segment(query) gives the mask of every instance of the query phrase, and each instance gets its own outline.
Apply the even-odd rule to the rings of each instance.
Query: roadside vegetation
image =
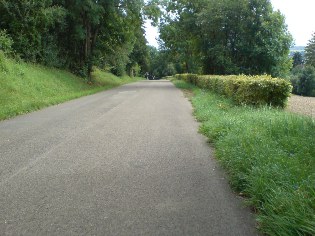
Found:
[[[96,1],[84,0],[65,1],[61,0],[24,0],[18,1],[0,0],[0,50],[13,54],[25,61],[68,70],[75,74],[90,80],[93,66],[104,68],[118,76],[126,74],[138,76],[147,72],[149,65],[149,53],[143,29],[145,19],[149,18],[156,21],[159,14],[157,7],[153,0],[148,1],[138,0],[100,0]]]
[[[194,95],[191,99],[194,109],[194,114],[201,123],[200,132],[208,137],[210,142],[214,144],[217,158],[222,164],[228,173],[231,185],[241,196],[245,196],[247,202],[257,214],[258,227],[264,234],[281,236],[286,235],[315,235],[315,121],[310,118],[266,106],[258,108],[247,106],[238,106],[229,99],[216,94],[208,90],[203,90],[183,81],[173,80],[174,84],[181,89],[192,91]]]
[[[187,73],[200,74],[217,74],[215,75],[242,74],[249,75],[266,74],[282,78],[289,74],[292,62],[288,56],[290,47],[292,43],[292,37],[289,32],[285,23],[285,17],[278,11],[274,10],[270,0],[240,0],[236,1],[228,0],[196,0],[192,1],[182,0],[175,1],[167,0],[163,2],[163,14],[160,21],[160,37],[162,41],[161,54],[160,58],[164,58],[163,63],[168,70],[160,70],[164,77],[174,70],[179,74]]]
[[[70,4],[68,1],[52,0],[33,1],[29,0],[18,1],[0,0],[0,120],[31,111],[47,106],[130,82],[135,81],[136,77],[145,75],[150,67],[149,47],[146,41],[143,27],[146,18],[156,22],[159,15],[159,11],[155,1],[132,0],[112,1],[105,0],[95,1],[86,0],[74,1]]]
[[[285,107],[292,90],[291,84],[283,79],[275,78],[265,75],[250,76],[240,75],[231,75],[227,76],[213,75],[180,74],[179,74],[175,74],[175,78],[192,84],[204,89],[207,89],[216,93],[230,98],[236,103],[240,105],[248,105],[259,106],[268,105],[276,107]]]
[[[112,74],[96,68],[93,69],[91,79],[92,79],[91,83],[87,83],[87,81],[67,71],[24,62],[20,62],[10,59],[6,59],[0,50],[0,120],[6,119],[14,116],[32,111],[51,105],[59,103],[86,95],[91,94],[141,79],[137,77],[133,78],[126,76],[118,77]]]

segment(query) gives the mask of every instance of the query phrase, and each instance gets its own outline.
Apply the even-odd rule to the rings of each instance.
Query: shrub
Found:
[[[185,81],[186,82],[196,85],[198,77],[198,75],[194,74],[176,74],[175,77],[176,79]]]
[[[262,105],[269,105],[277,107],[285,107],[287,99],[290,95],[292,88],[291,84],[283,79],[273,78],[267,75],[259,76],[232,75],[228,76],[206,75],[199,76],[194,74],[182,74],[174,76],[178,79],[186,81],[195,85],[201,88],[208,89],[217,93],[231,98],[238,104],[243,104],[259,106]]]
[[[13,41],[9,35],[7,34],[6,30],[0,30],[0,50],[4,52],[6,54],[10,54],[12,53],[12,49]]]

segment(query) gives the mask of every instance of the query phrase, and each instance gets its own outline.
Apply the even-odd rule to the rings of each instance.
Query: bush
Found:
[[[298,95],[307,96],[315,96],[315,68],[311,66],[307,66],[303,67],[302,66],[298,66],[292,70],[292,74],[290,79],[293,86],[293,93]]]
[[[194,74],[176,74],[175,77],[176,79],[185,81],[186,82],[196,85],[198,77],[198,75]]]
[[[10,36],[6,33],[6,30],[0,30],[0,50],[4,52],[6,54],[11,54],[13,50],[12,49],[13,41]]]
[[[238,104],[255,105],[253,106],[269,105],[277,107],[285,107],[287,99],[290,95],[292,88],[291,84],[283,79],[273,78],[267,75],[259,76],[231,75],[229,76],[207,75],[200,76],[192,74],[182,74],[174,76],[179,80],[183,80],[198,86],[198,87],[208,89],[217,93],[231,98]]]

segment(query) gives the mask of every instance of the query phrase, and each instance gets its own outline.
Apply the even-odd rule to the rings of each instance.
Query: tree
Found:
[[[261,74],[266,73],[275,76],[283,76],[290,71],[291,62],[288,56],[292,40],[285,24],[284,17],[280,12],[274,11],[269,0],[241,0],[237,1],[225,0],[218,1],[214,0],[197,0],[192,2],[185,0],[172,1],[166,0],[164,8],[168,14],[164,16],[160,27],[161,37],[164,42],[165,49],[172,51],[177,58],[176,52],[181,54],[181,59],[186,65],[187,59],[193,58],[197,65],[193,71],[198,71],[198,64],[202,66],[203,73],[220,74],[236,74],[240,73],[249,74]]]
[[[173,57],[173,61],[179,63],[181,68],[179,70],[186,73],[196,73],[201,72],[201,60],[200,55],[197,44],[198,40],[198,31],[196,31],[195,23],[196,19],[197,10],[195,8],[200,1],[198,1],[191,3],[188,1],[166,1],[164,6],[166,14],[164,14],[160,24],[160,29],[161,47],[164,52],[168,51],[169,56]]]
[[[144,75],[149,69],[149,48],[148,48],[146,39],[144,35],[145,34],[144,29],[141,28],[141,26],[137,28],[135,33],[136,39],[133,49],[129,57],[130,61],[127,65],[127,72],[128,70],[130,76],[134,76],[132,75],[139,76],[140,74]]]
[[[63,5],[67,11],[67,26],[65,30],[61,32],[59,39],[59,44],[63,49],[68,58],[69,66],[72,70],[84,76],[90,77],[93,65],[109,68],[114,73],[118,75],[124,74],[128,68],[129,70],[137,64],[141,66],[145,64],[145,59],[134,62],[131,57],[132,53],[136,54],[145,43],[142,27],[143,23],[143,17],[142,12],[145,5],[143,0],[69,0],[67,1],[59,0],[58,3]]]
[[[150,58],[150,62],[149,71],[148,71],[150,75],[155,77],[156,78],[161,78],[167,76],[175,75],[178,71],[178,73],[183,73],[183,71],[180,71],[181,65],[180,65],[175,62],[174,62],[173,58],[170,53],[170,51],[157,50],[155,47],[149,46]]]
[[[46,62],[45,52],[50,51],[57,55],[59,50],[56,50],[56,46],[53,38],[54,34],[52,33],[54,28],[64,23],[65,11],[61,6],[53,5],[51,0],[24,0],[16,1],[2,0],[0,3],[0,12],[1,18],[0,25],[0,29],[5,29],[12,38],[14,42],[12,46],[15,51],[24,59],[35,62]]]
[[[293,87],[293,93],[298,95],[307,96],[315,96],[315,68],[307,65],[308,66],[301,67],[303,66],[298,66],[293,69],[292,72],[291,80]]]
[[[311,39],[305,49],[305,61],[307,65],[311,65],[311,66],[315,67],[315,33],[314,33]]]
[[[303,56],[301,52],[294,52],[293,57],[293,67],[299,66],[304,64],[304,60]]]
[[[306,96],[315,96],[315,68],[311,66],[307,66],[303,71],[302,75],[300,78],[299,91],[301,95]]]
[[[42,63],[47,65],[68,68],[73,72],[87,78],[91,79],[92,66],[111,68],[111,71],[119,75],[135,70],[139,71],[142,67],[145,71],[148,66],[148,54],[143,28],[144,19],[149,18],[155,20],[158,14],[157,0],[150,0],[145,4],[144,0],[22,0],[18,1],[0,0],[0,31],[4,29],[13,40],[12,48],[25,60]]]

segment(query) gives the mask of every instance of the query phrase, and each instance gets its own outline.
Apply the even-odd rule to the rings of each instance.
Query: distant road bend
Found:
[[[143,81],[78,99],[9,120],[0,122],[0,235],[177,235],[250,236],[257,235],[253,216],[238,197],[231,192],[224,175],[212,157],[212,153],[204,137],[197,133],[198,125],[193,118],[191,105],[179,90],[167,81]]]

